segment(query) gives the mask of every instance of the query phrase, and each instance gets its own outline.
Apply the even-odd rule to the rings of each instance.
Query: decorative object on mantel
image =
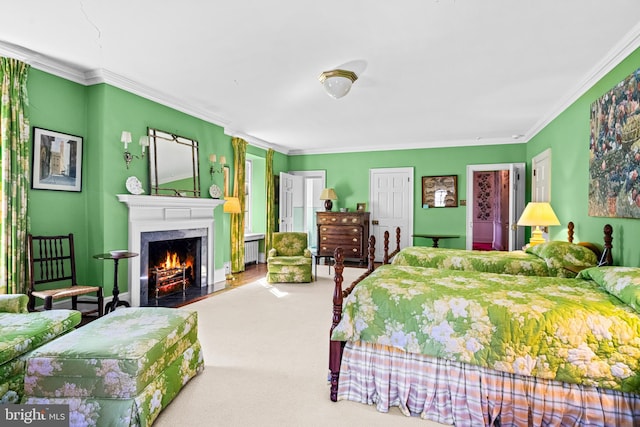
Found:
[[[209,189],[209,193],[212,198],[216,199],[220,199],[222,196],[222,192],[220,188],[217,185],[213,184],[212,184]]]
[[[141,183],[137,177],[133,176],[130,176],[126,181],[126,187],[128,191],[132,194],[137,195],[143,194],[144,193],[144,189],[142,187]]]
[[[140,159],[145,158],[146,148],[150,144],[148,135],[140,136],[139,143],[141,147],[141,154],[140,156],[132,154],[128,149],[128,144],[132,142],[132,137],[130,131],[122,131],[121,136],[121,141],[124,145],[124,151],[123,155],[126,165],[127,169],[129,169],[130,164],[133,158]]]
[[[637,89],[640,84],[640,67],[592,103],[590,115],[590,134],[589,187],[588,214],[592,216],[626,218],[640,218],[640,115],[633,106],[640,104],[640,94]]]
[[[219,163],[217,163],[217,155],[215,154],[210,154],[209,156],[210,168],[210,174],[213,179],[214,174],[217,173],[222,173],[224,168],[226,164],[226,158],[224,155],[220,156],[219,161]]]
[[[532,246],[546,242],[542,234],[541,226],[545,227],[555,225],[561,225],[551,206],[548,202],[529,202],[525,208],[517,223],[518,226],[530,226],[535,227],[532,231],[529,245]]]
[[[319,198],[321,200],[325,200],[324,206],[326,211],[331,211],[333,205],[332,201],[334,200],[338,200],[337,194],[336,194],[334,189],[332,188],[324,188],[321,193],[321,194]]]

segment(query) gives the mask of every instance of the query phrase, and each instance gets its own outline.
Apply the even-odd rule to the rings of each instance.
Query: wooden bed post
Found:
[[[600,265],[606,265],[611,266],[613,265],[612,248],[612,240],[613,240],[612,236],[613,228],[609,223],[604,226],[604,247],[602,259],[598,261]]]
[[[389,262],[389,234],[388,230],[385,230],[384,235],[384,244],[383,248],[384,250],[384,254],[382,263],[384,264],[388,264]]]
[[[335,285],[333,297],[333,310],[332,325],[330,330],[329,359],[330,380],[331,386],[330,397],[333,402],[337,401],[337,395],[339,374],[344,343],[340,341],[335,341],[331,340],[331,335],[334,329],[341,320],[342,312],[343,295],[342,288],[344,264],[343,248],[337,247],[334,252],[334,279]]]
[[[569,243],[573,243],[574,237],[574,224],[571,220],[568,224],[568,241]]]

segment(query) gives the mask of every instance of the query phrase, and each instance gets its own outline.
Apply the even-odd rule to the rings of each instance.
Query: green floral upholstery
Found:
[[[267,268],[267,280],[269,283],[280,282],[292,282],[296,283],[305,282],[311,282],[312,278],[311,271],[312,262],[310,250],[308,248],[307,234],[303,232],[274,232],[272,235],[272,241],[273,247],[268,251]]]
[[[73,329],[81,320],[81,313],[74,310],[58,310],[31,313],[27,311],[28,296],[23,294],[12,294],[8,295],[0,295],[0,403],[19,403],[22,398],[24,389],[25,363],[26,354],[30,351]]]
[[[31,352],[28,357],[25,380],[25,403],[36,404],[70,404],[71,418],[77,420],[79,425],[150,426],[163,408],[167,406],[189,380],[204,368],[200,344],[197,335],[197,312],[183,309],[159,308],[128,308],[118,310]]]

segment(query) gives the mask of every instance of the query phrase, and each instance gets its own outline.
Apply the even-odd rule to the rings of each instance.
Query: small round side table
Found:
[[[119,306],[131,307],[127,301],[119,300],[118,296],[120,292],[118,285],[118,264],[120,259],[125,259],[135,257],[140,254],[126,251],[114,251],[111,252],[94,255],[94,258],[102,260],[114,260],[114,284],[112,293],[113,297],[111,301],[105,305],[105,309],[104,313],[107,314],[115,310]]]

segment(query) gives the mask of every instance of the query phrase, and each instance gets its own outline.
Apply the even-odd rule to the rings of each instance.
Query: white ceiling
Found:
[[[176,1],[160,0],[22,0],[3,5],[0,29],[0,54],[19,58],[41,69],[87,85],[103,81],[223,126],[228,135],[244,137],[249,143],[291,154],[318,153],[525,142],[611,68],[640,45],[640,0],[409,0],[397,1],[367,0]],[[364,69],[348,95],[338,101],[325,94],[318,78],[320,73],[347,63]]]

